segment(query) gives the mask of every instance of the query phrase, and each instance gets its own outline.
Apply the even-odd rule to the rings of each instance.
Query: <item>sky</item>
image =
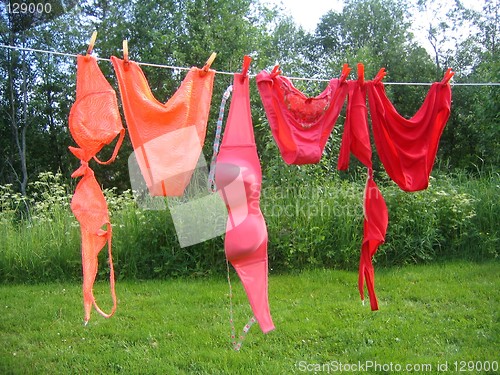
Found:
[[[342,12],[344,0],[263,0],[263,3],[275,4],[284,9],[285,14],[291,15],[297,24],[302,26],[307,31],[313,33],[321,17],[330,10],[338,12]],[[427,35],[426,30],[429,25],[429,21],[433,20],[432,12],[421,13],[415,18],[411,29],[420,45],[426,49],[429,53],[433,53],[431,44],[427,39]],[[442,11],[450,8],[454,0],[435,0],[429,3],[429,7]],[[480,0],[472,1],[470,0],[465,2],[466,6],[478,10],[482,8],[484,0]],[[464,30],[464,34],[468,31]]]
[[[321,17],[330,10],[333,10],[337,12],[341,12],[343,8],[343,0],[265,0],[264,3],[277,4],[285,10],[285,14],[289,14],[294,18],[296,23],[300,25],[307,31],[314,32],[315,28]]]
[[[293,17],[295,22],[309,32],[313,33],[322,16],[330,10],[341,13],[343,8],[344,2],[343,0],[264,0],[264,3],[275,4],[284,10],[284,13]],[[417,29],[425,27],[422,23],[426,23],[425,18],[419,19],[414,25],[414,32],[421,45],[423,45],[425,49],[430,49],[431,45],[423,34],[417,32]],[[447,0],[435,0],[438,2],[442,2]]]

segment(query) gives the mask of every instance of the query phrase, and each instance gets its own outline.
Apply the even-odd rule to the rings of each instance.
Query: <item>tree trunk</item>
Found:
[[[23,123],[20,128],[21,136],[19,152],[20,162],[21,163],[22,179],[20,183],[20,187],[22,195],[26,196],[26,191],[28,180],[27,164],[26,151],[26,134],[28,122],[28,104],[27,81],[28,80],[27,73],[26,60],[24,51],[22,55],[23,87]],[[24,42],[23,45],[24,48]]]
[[[10,52],[9,55],[8,78],[10,95],[9,96],[9,102],[11,122],[11,128],[13,140],[17,151],[20,162],[21,176],[16,173],[16,177],[19,183],[20,191],[23,196],[26,196],[26,190],[28,181],[28,177],[26,155],[26,134],[28,118],[28,100],[27,83],[28,77],[27,75],[26,52],[22,52],[22,67],[23,81],[22,85],[23,103],[22,124],[18,120],[18,110],[15,95],[15,79],[14,75],[15,67],[15,62],[13,56],[14,52]],[[9,38],[10,45],[15,45],[15,34],[12,25],[12,20],[9,16],[10,27]],[[22,41],[22,46],[25,47],[25,40],[21,31]]]

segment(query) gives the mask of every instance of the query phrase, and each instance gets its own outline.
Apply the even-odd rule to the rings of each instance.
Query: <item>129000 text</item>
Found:
[[[23,14],[46,13],[51,13],[52,9],[52,5],[49,3],[31,3],[33,2],[25,3],[18,3],[16,2],[12,3],[8,2],[6,5],[7,12],[10,14]]]

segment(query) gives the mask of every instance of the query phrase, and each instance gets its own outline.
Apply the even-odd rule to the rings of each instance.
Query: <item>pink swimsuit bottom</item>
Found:
[[[233,97],[231,103],[226,127],[216,165],[215,180],[219,193],[225,201],[229,214],[226,228],[225,245],[226,256],[236,270],[242,282],[249,300],[250,305],[262,331],[266,333],[275,328],[270,314],[268,298],[268,265],[267,248],[268,238],[266,224],[259,205],[262,177],[260,163],[256,148],[251,117],[249,95],[249,81],[248,76],[241,74],[235,74],[233,86]]]

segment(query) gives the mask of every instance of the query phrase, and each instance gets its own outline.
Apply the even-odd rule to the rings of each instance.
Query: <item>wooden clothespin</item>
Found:
[[[210,68],[217,55],[217,53],[215,52],[213,52],[208,59],[205,64],[203,68],[202,68],[204,72],[208,72],[208,71]]]
[[[252,59],[249,55],[245,55],[243,61],[242,73],[241,71],[242,78],[241,79],[243,80],[248,77],[248,72]]]
[[[387,73],[385,70],[385,68],[381,68],[374,79],[373,80],[374,83],[378,83],[383,79],[384,79]]]
[[[93,51],[97,36],[97,31],[94,31],[89,42],[88,48],[86,54],[90,56]]]
[[[128,41],[126,40],[127,39],[123,40],[123,58],[124,62],[128,63],[129,61],[128,45]]]
[[[449,81],[453,76],[455,73],[456,72],[452,72],[452,68],[448,68],[444,75],[443,79],[442,79],[441,83],[449,83]]]
[[[276,64],[272,71],[270,75],[271,75],[271,78],[274,78],[279,75],[283,73],[281,72],[279,64]]]

